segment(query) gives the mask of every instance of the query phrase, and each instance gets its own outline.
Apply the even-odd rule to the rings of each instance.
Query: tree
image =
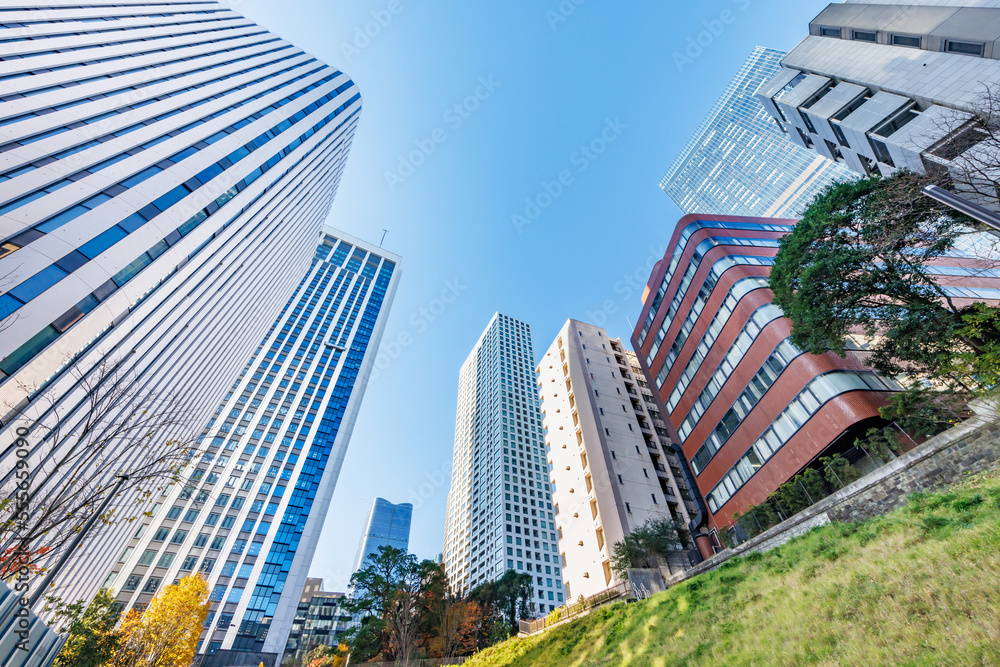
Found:
[[[98,508],[118,482],[117,473],[130,476],[95,528],[137,519],[146,500],[180,478],[181,471],[194,454],[193,443],[173,439],[161,444],[162,435],[189,425],[191,414],[178,399],[137,383],[130,375],[106,363],[89,374],[76,376],[84,399],[82,407],[64,416],[53,406],[48,428],[41,423],[19,446],[32,452],[28,459],[19,459],[0,496],[0,578],[7,578],[23,566],[40,572],[47,560],[57,556]]]
[[[404,610],[412,602],[408,597],[405,601],[397,597],[402,585],[409,586],[414,577],[419,577],[419,567],[415,556],[390,546],[380,546],[376,553],[367,558],[362,568],[351,577],[352,596],[344,605],[350,613],[363,615],[362,623],[349,634],[348,642],[354,660],[365,661],[380,657],[384,661],[394,661],[396,652],[393,643],[394,632],[398,638],[406,621],[402,617]],[[400,615],[394,628],[390,622],[390,616]],[[409,627],[406,631],[408,637]]]
[[[982,305],[958,306],[932,269],[933,263],[953,251],[960,242],[984,239],[971,220],[922,194],[922,188],[933,180],[907,172],[898,172],[887,179],[876,177],[831,186],[811,204],[793,231],[783,238],[769,279],[776,302],[793,322],[793,343],[814,355],[832,351],[844,357],[851,332],[862,332],[873,339],[871,366],[889,375],[904,374],[915,379],[931,378],[942,384],[967,389],[985,385],[979,378],[997,378],[1000,351],[1000,310]],[[997,265],[981,252],[970,268],[983,271]]]
[[[634,567],[655,568],[660,557],[666,557],[669,553],[683,549],[682,532],[684,528],[683,521],[664,515],[658,515],[650,518],[640,526],[634,529],[620,541],[613,545],[611,562],[612,570],[619,579],[628,580],[628,570]]]
[[[534,611],[532,578],[530,574],[507,570],[498,580],[485,582],[470,592],[469,599],[478,605],[481,616],[481,626],[478,633],[488,645],[507,638],[519,631],[519,621],[524,618],[529,618]]]
[[[131,610],[123,622],[120,631],[121,640],[108,667],[187,667],[194,658],[204,623],[210,608],[208,584],[200,575],[190,575],[178,583],[167,587],[153,599],[143,614]]]
[[[53,600],[54,621],[65,624],[59,629],[60,634],[69,635],[54,663],[54,667],[97,667],[112,659],[118,643],[118,634],[115,629],[119,615],[112,592],[108,589],[101,589],[89,606],[83,600],[70,604],[64,604],[57,600]]]
[[[346,644],[341,643],[337,647],[325,646],[319,646],[309,652],[302,662],[303,667],[341,667],[347,664],[347,658],[349,650]]]

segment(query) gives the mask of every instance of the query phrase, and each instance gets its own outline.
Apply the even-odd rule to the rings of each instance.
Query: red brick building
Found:
[[[663,260],[655,266],[644,295],[643,309],[631,341],[662,405],[671,436],[682,449],[695,485],[704,499],[699,545],[706,556],[713,552],[705,529],[722,529],[731,524],[733,515],[763,501],[768,495],[822,455],[849,450],[856,438],[880,420],[878,411],[898,385],[864,367],[864,351],[849,351],[845,359],[831,353],[820,356],[801,353],[790,341],[791,323],[773,303],[767,280],[780,237],[790,232],[796,221],[715,216],[689,215],[680,220]]]

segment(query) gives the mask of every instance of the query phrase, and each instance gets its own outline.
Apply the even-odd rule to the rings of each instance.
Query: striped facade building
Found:
[[[351,79],[217,2],[117,0],[113,3],[0,0],[0,469],[9,485],[15,427],[31,428],[31,465],[37,471],[59,454],[45,434],[57,425],[70,437],[87,417],[86,386],[105,368],[113,368],[133,384],[184,398],[191,424],[158,434],[153,444],[196,435],[310,265],[345,164],[361,108],[360,94]],[[120,524],[87,541],[53,584],[51,592],[67,600],[90,598],[104,582],[136,526]],[[115,460],[115,465],[71,472],[100,479],[128,471],[130,461]]]
[[[899,384],[868,369],[863,344],[850,346],[844,359],[832,352],[819,356],[804,353],[791,342],[792,323],[772,301],[768,278],[781,237],[793,230],[794,220],[689,215],[680,220],[663,260],[655,266],[647,286],[642,313],[631,341],[668,418],[666,422],[674,440],[681,445],[709,515],[698,519],[711,529],[724,529],[732,523],[733,515],[761,502],[780,485],[823,456],[850,452],[855,439],[880,422],[879,410]],[[1000,297],[1000,271],[982,268],[983,251],[972,238],[935,263],[940,283],[958,308],[979,300],[994,304]],[[704,555],[712,554],[706,537],[699,544]]]
[[[218,403],[199,439],[202,453],[185,472],[187,483],[177,484],[155,500],[151,515],[131,527],[133,535],[104,584],[113,589],[121,609],[143,609],[161,588],[195,572],[209,582],[211,607],[199,652],[210,656],[222,651],[281,654],[284,649],[339,474],[399,278],[397,256],[326,227],[308,271],[256,349]]]

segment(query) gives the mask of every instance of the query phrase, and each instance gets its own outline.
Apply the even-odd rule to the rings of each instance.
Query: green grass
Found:
[[[826,525],[769,552],[736,559],[641,603],[619,603],[595,610],[589,616],[534,637],[504,642],[471,658],[465,667],[545,666],[585,666],[630,667],[684,665],[1000,665],[1000,471],[990,471],[948,491],[934,494],[915,494],[905,508],[864,523]]]

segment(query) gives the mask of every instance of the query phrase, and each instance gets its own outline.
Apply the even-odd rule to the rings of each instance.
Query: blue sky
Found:
[[[551,0],[484,3],[452,0],[231,0],[229,4],[264,26],[352,76],[365,98],[361,122],[329,224],[377,244],[387,228],[386,248],[403,256],[403,276],[382,346],[381,368],[369,386],[311,570],[331,591],[345,588],[368,506],[375,496],[415,505],[410,549],[423,559],[441,552],[453,444],[458,369],[494,312],[498,310],[532,324],[536,355],[544,351],[569,316],[605,326],[612,335],[628,338],[649,269],[662,254],[680,214],[656,183],[755,45],[789,50],[806,34],[808,22],[828,3],[815,0],[761,0],[651,1]]]

